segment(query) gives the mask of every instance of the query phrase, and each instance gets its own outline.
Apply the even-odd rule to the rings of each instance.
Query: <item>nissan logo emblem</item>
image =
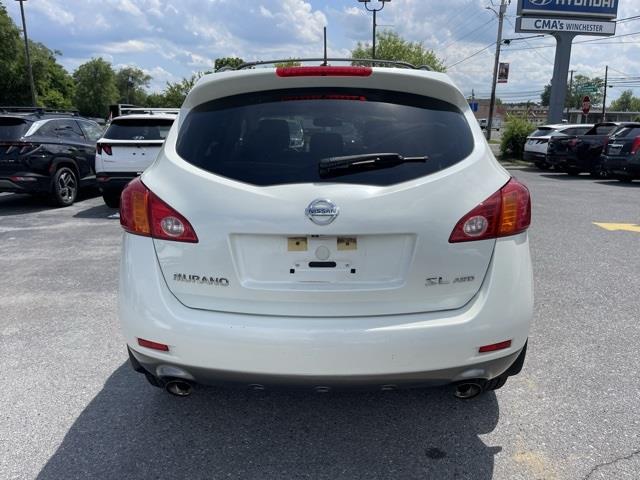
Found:
[[[327,225],[333,222],[339,214],[339,208],[331,200],[325,199],[316,199],[309,204],[305,211],[306,216],[314,223],[318,225]]]

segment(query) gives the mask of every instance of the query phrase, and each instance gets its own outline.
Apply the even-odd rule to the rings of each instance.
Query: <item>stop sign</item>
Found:
[[[591,106],[590,96],[584,96],[583,100],[582,101],[582,110],[585,115],[589,113]]]

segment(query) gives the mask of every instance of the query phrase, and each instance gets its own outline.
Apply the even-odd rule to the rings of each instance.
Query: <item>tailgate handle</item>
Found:
[[[314,262],[309,262],[309,268],[336,268],[337,265],[336,262],[324,262],[312,261]]]

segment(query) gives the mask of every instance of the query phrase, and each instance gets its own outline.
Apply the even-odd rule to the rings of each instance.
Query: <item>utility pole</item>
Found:
[[[495,107],[496,95],[497,80],[501,48],[504,18],[505,13],[510,0],[501,0],[501,4],[499,8],[499,12],[495,12],[491,7],[486,7],[498,15],[499,22],[495,58],[493,75],[491,96],[489,110],[489,116],[487,126],[487,140],[491,140],[491,134]]]
[[[604,93],[603,105],[602,116],[602,121],[606,123],[606,103],[607,99],[608,79],[608,66],[607,64],[605,72]]]
[[[382,10],[384,7],[386,2],[390,2],[392,0],[377,0],[381,4],[379,8],[370,8],[369,4],[371,0],[358,0],[358,2],[363,3],[367,11],[373,12],[373,24],[372,29],[373,33],[372,42],[372,59],[376,59],[376,38],[377,16],[377,12]]]
[[[28,38],[25,17],[23,2],[27,0],[15,0],[20,2],[20,6],[22,23],[25,47],[27,70],[30,85],[32,101],[32,106],[35,107],[37,106],[36,92],[34,83],[31,60],[30,61],[30,56]]]
[[[569,97],[569,104],[566,108],[567,112],[567,121],[569,122],[571,104],[571,100],[573,97],[573,76],[575,72],[575,70],[570,70],[570,76]]]

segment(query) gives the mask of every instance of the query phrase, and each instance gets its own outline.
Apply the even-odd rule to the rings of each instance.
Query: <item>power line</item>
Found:
[[[469,56],[453,64],[446,67],[448,69],[450,69],[462,63],[467,61],[483,52],[496,45],[496,42],[493,42]]]
[[[473,30],[469,32],[463,36],[451,42],[442,47],[442,50],[445,50],[451,46],[452,46],[460,42],[464,39],[481,29],[492,23],[496,20],[493,16],[490,20]]]

